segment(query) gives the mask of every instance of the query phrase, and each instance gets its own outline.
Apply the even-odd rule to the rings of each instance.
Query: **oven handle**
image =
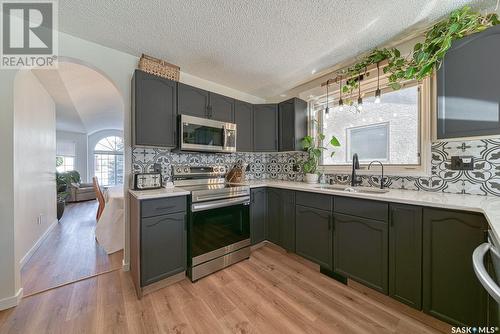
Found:
[[[233,198],[221,200],[207,202],[199,203],[195,203],[191,205],[191,211],[194,212],[204,211],[212,209],[225,207],[242,204],[245,205],[249,205],[250,203],[250,198],[249,196],[245,196],[243,197]]]

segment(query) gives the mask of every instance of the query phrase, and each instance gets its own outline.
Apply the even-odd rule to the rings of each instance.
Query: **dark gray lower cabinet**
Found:
[[[284,248],[288,251],[295,251],[295,212],[294,208],[295,204],[295,195],[294,191],[272,188],[268,188],[267,195],[267,239],[272,242]]]
[[[143,218],[141,224],[141,285],[144,286],[153,283],[162,279],[186,270],[186,251],[187,247],[186,240],[186,212],[179,212],[173,214],[158,216],[147,218]]]
[[[381,221],[342,214],[334,214],[334,272],[341,275],[355,280],[383,293],[388,293],[388,222]]]
[[[332,232],[332,212],[299,205],[296,205],[295,218],[296,216],[296,253],[330,270],[332,269],[332,241],[333,237]]]
[[[482,215],[470,213],[424,208],[423,213],[423,310],[430,315],[455,325],[464,326],[487,326],[487,294],[478,281],[473,271],[472,254],[475,248],[486,240],[487,223]]]
[[[421,309],[422,303],[422,207],[399,204],[390,204],[389,251],[389,296],[417,309]]]
[[[264,188],[251,189],[251,205],[250,216],[251,222],[250,229],[251,241],[252,245],[254,245],[265,240],[266,240],[267,218],[267,190],[268,189]]]

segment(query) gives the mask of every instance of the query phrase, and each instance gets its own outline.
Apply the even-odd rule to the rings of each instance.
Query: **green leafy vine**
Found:
[[[450,48],[453,41],[457,40],[472,34],[481,32],[491,27],[500,23],[499,16],[495,13],[484,15],[473,11],[470,6],[465,6],[452,12],[449,16],[436,24],[429,30],[425,34],[425,39],[422,43],[418,43],[413,47],[413,52],[406,56],[402,56],[400,51],[396,48],[385,49],[376,49],[355,64],[340,73],[344,77],[349,78],[341,90],[345,93],[352,93],[358,84],[358,77],[365,71],[368,66],[387,60],[389,64],[382,70],[390,75],[388,77],[390,87],[395,90],[401,88],[401,83],[408,80],[421,80],[431,75],[439,68],[446,53]]]

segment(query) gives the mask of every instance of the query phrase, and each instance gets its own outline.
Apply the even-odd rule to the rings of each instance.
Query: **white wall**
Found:
[[[55,155],[56,151],[55,104],[50,96],[30,70],[18,72],[14,85],[14,190],[15,251],[16,263],[25,263],[32,249],[53,223],[57,223],[56,210]]]
[[[88,136],[88,159],[87,157],[88,165],[88,170],[89,180],[91,180],[94,175],[94,149],[96,144],[102,139],[109,136],[117,136],[123,138],[125,132],[118,130],[102,130],[93,133]]]
[[[17,71],[9,70],[0,70],[0,150],[0,169],[2,177],[2,182],[0,182],[0,310],[6,308],[16,305],[17,301],[17,296],[23,292],[20,288],[19,271],[15,262],[15,252],[14,211],[14,167],[13,160],[14,156],[13,152],[14,148],[13,125],[13,102],[14,80]]]
[[[58,130],[56,133],[56,142],[62,141],[71,142],[75,143],[75,170],[79,172],[81,177],[81,182],[85,183],[89,181],[87,170],[88,161],[87,138],[87,134],[83,133],[72,132],[66,131],[62,131]]]

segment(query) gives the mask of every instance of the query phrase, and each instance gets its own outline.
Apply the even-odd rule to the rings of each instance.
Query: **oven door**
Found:
[[[185,115],[181,115],[180,130],[180,136],[181,150],[194,151],[228,152],[233,152],[236,148],[236,131],[235,124],[222,122],[201,118]]]
[[[249,212],[250,198],[247,196],[244,197],[191,204],[191,214],[189,228],[189,249],[191,265],[195,266],[202,263],[230,253],[237,250],[250,245],[250,229]]]

